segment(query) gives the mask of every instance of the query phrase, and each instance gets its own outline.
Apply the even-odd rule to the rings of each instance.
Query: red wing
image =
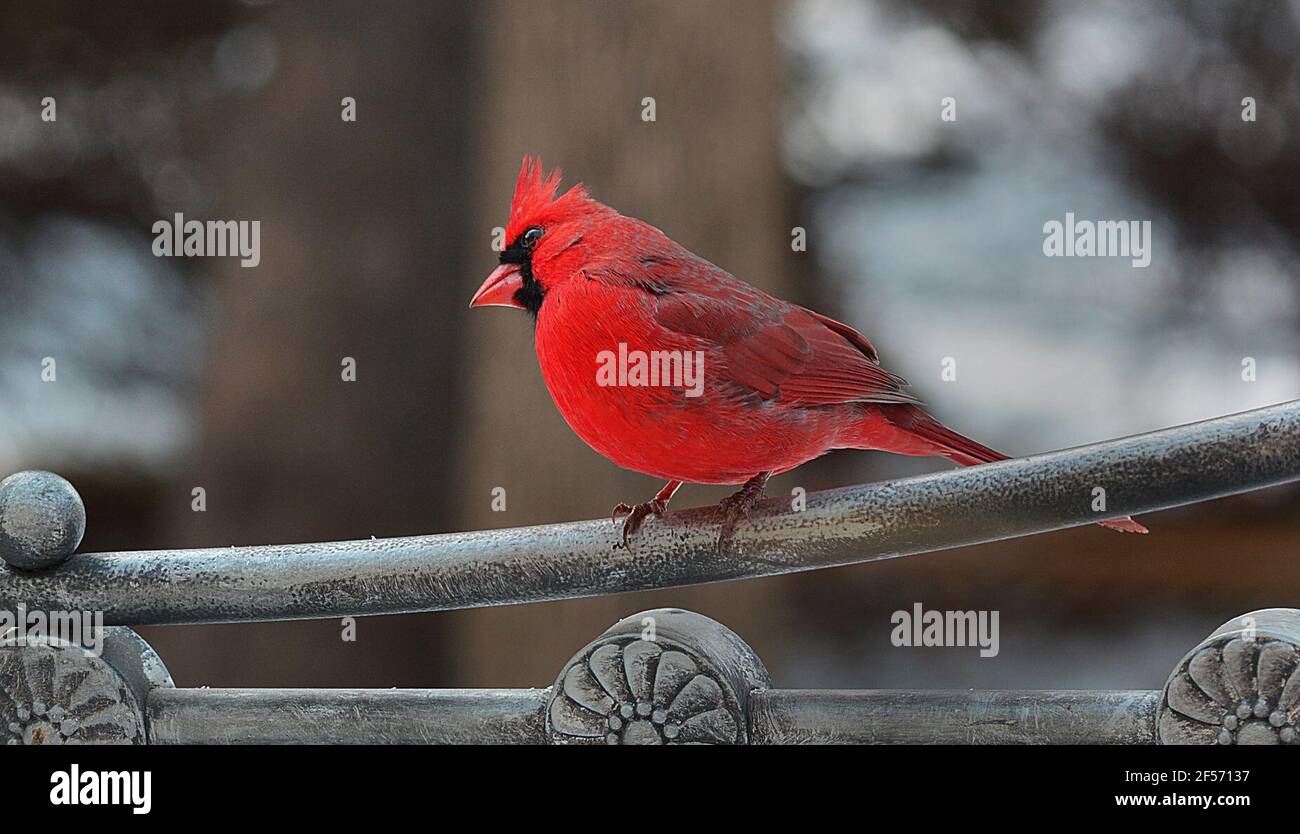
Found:
[[[867,339],[848,326],[800,307],[794,307],[784,318],[785,324],[806,340],[812,349],[812,355],[806,365],[794,373],[781,389],[781,401],[802,405],[814,405],[844,402],[919,403],[918,399],[904,389],[906,381],[880,367],[874,348]]]
[[[875,364],[879,364],[878,354],[872,343],[863,335],[851,327],[811,310],[801,307],[823,325],[842,336],[871,360]]]
[[[907,382],[880,367],[875,349],[867,339],[852,328],[814,312],[770,296],[687,251],[649,225],[629,218],[619,218],[623,237],[635,244],[636,258],[608,258],[583,270],[587,279],[647,292],[659,326],[698,341],[709,360],[722,366],[705,372],[707,377],[739,387],[740,393],[799,406],[812,406],[851,402],[918,403],[917,399],[903,389]]]
[[[715,379],[736,384],[765,398],[801,407],[851,402],[914,403],[918,400],[902,389],[906,382],[878,366],[871,343],[851,328],[795,305],[780,301],[732,278],[734,282],[712,287],[708,294],[666,291],[655,298],[657,323],[672,331],[698,338],[721,353],[722,367],[712,374]]]

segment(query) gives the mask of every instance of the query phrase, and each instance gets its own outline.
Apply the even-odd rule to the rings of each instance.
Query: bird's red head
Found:
[[[557,197],[561,174],[558,168],[546,173],[539,158],[525,157],[518,178],[505,231],[505,247],[500,256],[500,265],[489,276],[472,298],[469,307],[506,306],[522,308],[536,314],[547,291],[576,272],[584,257],[582,242],[594,223],[604,216],[617,216],[615,212],[590,198],[584,186],[577,184]]]

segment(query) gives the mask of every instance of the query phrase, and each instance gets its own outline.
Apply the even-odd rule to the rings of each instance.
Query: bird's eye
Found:
[[[543,236],[545,230],[540,227],[529,227],[521,236],[522,245],[526,248],[530,248],[535,245],[538,240]]]

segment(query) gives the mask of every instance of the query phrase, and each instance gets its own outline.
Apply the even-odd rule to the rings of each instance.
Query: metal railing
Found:
[[[738,636],[701,615],[671,608],[638,613],[614,625],[568,661],[551,687],[536,689],[187,689],[174,687],[160,660],[132,630],[110,627],[104,657],[98,658],[75,645],[57,642],[0,648],[0,739],[8,732],[10,743],[294,744],[649,744],[682,742],[769,745],[814,744],[1295,744],[1300,716],[1300,609],[1267,609],[1232,619],[1186,654],[1160,691],[1021,691],[807,690],[774,688],[760,660]],[[77,680],[75,698],[59,687],[66,680]]]
[[[964,469],[808,494],[804,511],[792,511],[788,501],[770,499],[739,527],[728,552],[719,554],[714,509],[687,510],[645,523],[626,551],[609,519],[488,531],[327,543],[84,554],[40,573],[0,573],[0,599],[22,600],[42,609],[103,611],[107,623],[134,625],[322,618],[441,610],[554,600],[774,575],[910,555],[1077,526],[1115,516],[1134,515],[1300,480],[1300,400],[1249,412],[1107,442]],[[1093,510],[1096,489],[1105,489],[1106,511]]]
[[[1154,744],[1159,691],[1105,692],[1083,691],[1052,692],[871,690],[861,691],[773,689],[756,691],[749,698],[749,742],[758,745],[825,744],[1011,744]],[[161,689],[149,699],[149,718],[152,744],[406,743],[546,744],[549,739],[545,716],[551,690],[424,690]]]
[[[71,555],[84,525],[84,509],[71,486],[47,473],[21,473],[0,487],[0,608],[102,612],[110,625],[216,622],[354,616],[533,602],[772,575],[916,554],[1138,514],[1300,480],[1300,400],[1190,425],[1006,462],[808,495],[802,512],[770,499],[738,530],[727,553],[718,552],[713,510],[690,510],[646,523],[626,551],[608,520],[489,531],[333,543]],[[677,610],[650,611],[621,622],[574,657],[551,688],[532,690],[190,690],[173,688],[161,661],[131,630],[116,628],[103,659],[59,642],[0,647],[1,731],[22,742],[75,734],[82,741],[225,742],[572,742],[705,741],[765,744],[815,742],[1295,742],[1300,705],[1300,611],[1271,608],[1228,623],[1182,660],[1162,692],[1014,692],[816,691],[774,689],[759,658],[738,637],[709,619]],[[54,690],[57,669],[75,668],[120,707],[116,720],[83,725]],[[1203,669],[1227,663],[1254,676],[1213,692],[1204,685]],[[20,671],[50,669],[50,680],[11,684]],[[639,618],[659,623],[658,638],[643,640]],[[44,665],[24,662],[35,651],[50,655]]]

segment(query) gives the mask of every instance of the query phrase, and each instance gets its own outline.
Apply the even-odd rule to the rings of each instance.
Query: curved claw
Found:
[[[657,517],[663,515],[667,507],[667,502],[656,499],[632,506],[621,502],[615,507],[611,516],[611,521],[616,522],[620,514],[627,513],[627,518],[623,521],[622,532],[622,544],[626,549],[631,550],[629,537],[638,530],[645,518],[653,515]]]
[[[740,502],[728,503],[725,499],[720,505],[722,509],[723,515],[718,542],[718,549],[720,554],[724,554],[733,535],[736,524],[742,515],[748,519],[750,507],[745,506]]]
[[[746,482],[738,492],[722,500],[719,504],[722,514],[722,521],[718,544],[719,555],[725,555],[727,547],[731,539],[737,522],[742,516],[748,519],[751,511],[762,499],[766,482],[772,473],[768,472],[757,475]]]
[[[616,522],[620,513],[627,513],[628,517],[623,523],[622,538],[623,546],[630,551],[629,537],[639,528],[642,522],[648,515],[661,516],[666,512],[670,500],[683,483],[679,481],[670,481],[649,501],[641,504],[631,505],[621,502],[615,506],[611,515],[611,521]]]

